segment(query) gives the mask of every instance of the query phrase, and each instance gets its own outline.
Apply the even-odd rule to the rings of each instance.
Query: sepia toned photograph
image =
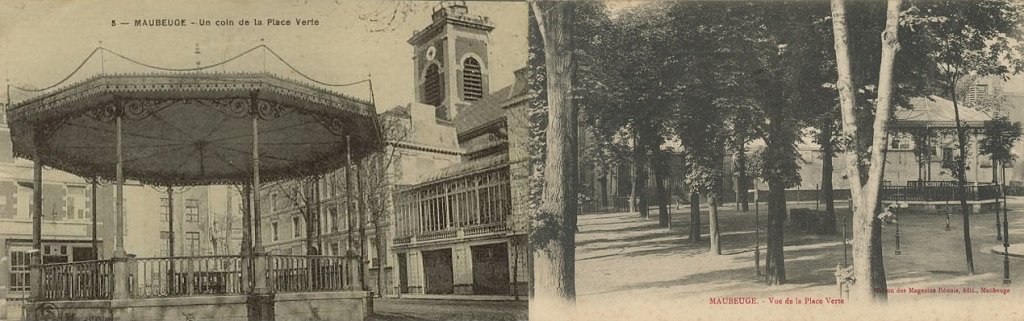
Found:
[[[528,241],[528,75],[527,3],[447,1],[7,1],[0,3],[0,73],[5,80],[0,136],[0,320],[527,320],[530,278]]]
[[[613,1],[531,2],[529,8],[530,76],[530,238],[533,276],[530,320],[1021,320],[1024,228],[1021,126],[1024,110],[1024,3],[1014,0],[954,1],[830,1]]]

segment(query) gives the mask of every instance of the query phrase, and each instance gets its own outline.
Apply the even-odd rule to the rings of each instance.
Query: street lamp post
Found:
[[[900,202],[896,202],[893,211],[895,218],[895,238],[896,244],[895,255],[901,255],[901,237],[900,233],[899,224],[900,220],[898,214],[898,209],[901,208],[907,207],[907,204]]]
[[[760,263],[759,237],[759,196],[758,191],[755,184],[754,194],[755,212],[755,247],[754,252],[755,262],[756,276],[761,276]]]
[[[1004,273],[1003,284],[1010,284],[1011,282],[1009,274],[1009,258],[1008,249],[1009,243],[1007,211],[1007,203],[1005,189],[1005,165],[1001,167],[1002,174],[1002,184],[1000,184],[1000,193],[1003,199],[1002,205],[1003,215],[1003,222],[1002,226],[1003,232],[1003,239],[1004,253],[1003,257]]]

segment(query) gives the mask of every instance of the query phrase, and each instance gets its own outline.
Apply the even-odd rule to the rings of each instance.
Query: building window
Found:
[[[69,219],[83,219],[90,218],[90,214],[87,208],[86,191],[86,186],[77,186],[69,185],[67,188],[67,206],[68,212],[67,214]]]
[[[444,90],[443,81],[440,74],[439,68],[437,64],[431,64],[427,69],[424,78],[424,103],[435,106],[441,105],[444,99],[444,95],[443,90]]]
[[[272,222],[271,225],[271,229],[272,241],[278,241],[279,239],[279,234],[278,223],[276,222]]]
[[[380,266],[380,262],[377,255],[377,248],[378,244],[377,239],[371,239],[368,250],[368,254],[370,262],[370,268],[376,268]]]
[[[297,238],[301,237],[301,219],[299,216],[295,216],[292,218],[293,226],[293,238]]]
[[[899,133],[892,135],[890,147],[890,150],[910,150],[913,148],[912,143],[912,138],[910,135],[902,133]]]
[[[469,101],[474,101],[479,100],[483,95],[481,64],[474,58],[470,57],[465,60],[463,64],[463,70],[464,100]]]
[[[338,211],[337,207],[330,207],[329,210],[330,219],[329,220],[331,231],[338,231]]]
[[[270,200],[271,210],[272,212],[276,212],[278,209],[277,194],[275,193],[271,193],[270,196]]]
[[[164,222],[168,221],[169,211],[170,213],[169,203],[169,199],[167,198],[161,198],[160,212],[161,216],[161,221]]]
[[[186,222],[199,222],[199,201],[194,199],[188,199],[186,200],[185,217]]]
[[[199,250],[200,232],[186,232],[185,238],[186,242],[186,255],[191,256],[195,256],[199,255]]]
[[[30,290],[29,273],[30,256],[28,252],[22,251],[15,251],[13,250],[9,252],[10,256],[10,267],[9,274],[10,290],[13,292],[19,292],[26,293]]]

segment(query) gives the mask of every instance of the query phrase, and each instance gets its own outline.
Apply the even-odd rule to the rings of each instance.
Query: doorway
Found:
[[[474,294],[506,295],[509,294],[509,275],[508,252],[506,244],[501,243],[471,247],[473,271],[473,290]]]

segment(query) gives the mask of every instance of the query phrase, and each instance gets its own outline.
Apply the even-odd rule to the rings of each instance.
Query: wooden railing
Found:
[[[907,186],[886,185],[882,187],[882,199],[886,201],[954,201],[959,200],[959,190],[955,182],[942,182],[930,181],[920,182],[910,181]],[[989,183],[983,183],[975,185],[974,183],[969,183],[966,187],[966,200],[973,201],[998,199],[999,195],[999,190],[997,185]]]
[[[97,260],[95,261],[87,261],[42,265],[41,270],[43,277],[43,288],[40,294],[42,301],[68,300],[82,300],[111,299],[113,290],[113,282],[112,263],[108,260]]]
[[[267,275],[269,288],[274,292],[303,292],[347,290],[352,281],[349,275],[358,261],[357,257],[335,256],[274,255],[269,255],[265,257],[268,261]]]
[[[242,273],[242,255],[226,256],[180,257],[146,258],[133,259],[129,260],[129,296],[133,298],[164,297],[198,295],[243,294],[247,288],[243,286]]]

